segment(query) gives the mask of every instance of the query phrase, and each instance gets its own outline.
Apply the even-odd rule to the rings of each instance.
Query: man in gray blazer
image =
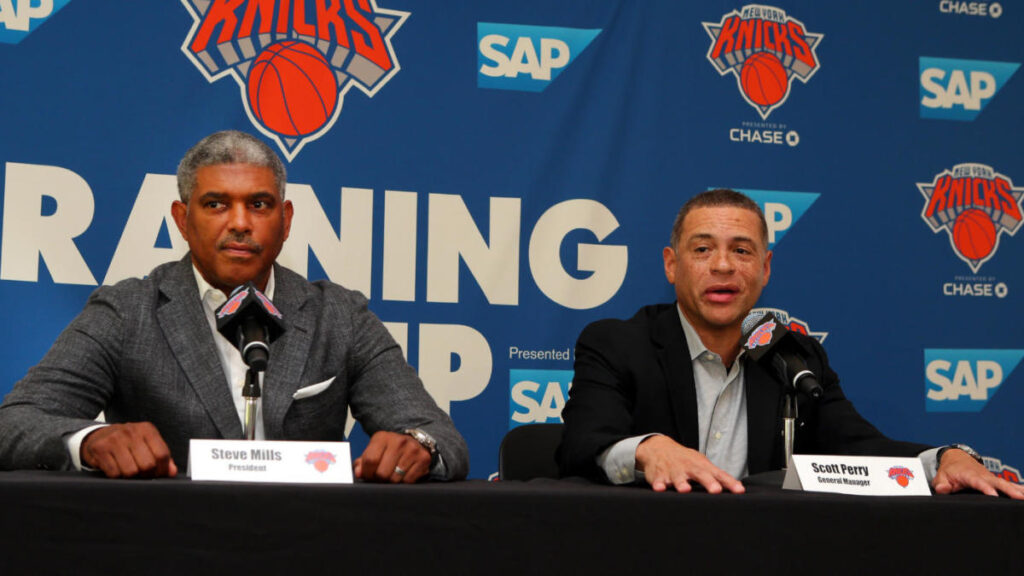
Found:
[[[172,214],[191,251],[182,260],[157,266],[145,279],[130,279],[95,291],[79,316],[62,333],[46,356],[18,383],[0,406],[0,468],[100,469],[109,477],[172,476],[186,465],[190,438],[242,439],[244,365],[238,351],[217,331],[213,313],[235,287],[250,281],[270,297],[283,316],[285,332],[270,345],[270,362],[264,377],[257,440],[343,440],[347,407],[371,437],[365,452],[353,463],[356,478],[389,482],[414,482],[422,478],[460,479],[468,473],[468,449],[448,416],[435,404],[379,319],[368,310],[366,297],[327,281],[309,282],[275,262],[290,229],[293,207],[284,197],[286,177],[283,163],[267,145],[248,134],[228,131],[207,136],[188,152],[177,169],[180,200],[173,203]],[[93,421],[102,410],[108,425]]]

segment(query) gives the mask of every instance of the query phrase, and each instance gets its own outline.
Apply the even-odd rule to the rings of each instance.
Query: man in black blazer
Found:
[[[644,480],[659,492],[670,488],[687,493],[695,481],[709,492],[743,493],[742,476],[783,468],[781,382],[741,352],[742,324],[770,277],[771,252],[767,248],[767,226],[758,204],[736,191],[720,189],[698,194],[684,205],[674,222],[671,245],[663,250],[666,277],[676,288],[677,303],[644,307],[631,320],[602,320],[585,327],[576,346],[575,377],[563,415],[565,430],[558,457],[562,476],[579,476],[620,484]],[[794,453],[813,453],[920,457],[937,472],[931,482],[936,493],[947,493],[970,487],[995,496],[999,490],[1015,498],[1024,498],[1024,488],[988,473],[975,452],[963,444],[938,448],[888,439],[858,413],[841,389],[823,348],[812,338],[793,333],[812,353],[806,362],[819,377],[824,393],[818,401],[801,400]]]

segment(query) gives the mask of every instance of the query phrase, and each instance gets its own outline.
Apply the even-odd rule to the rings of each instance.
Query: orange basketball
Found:
[[[953,229],[953,241],[958,251],[966,258],[970,260],[981,260],[988,256],[995,247],[996,237],[995,225],[986,213],[978,209],[969,209],[957,216]]]
[[[331,117],[337,104],[339,88],[335,74],[322,54],[309,44],[293,40],[274,43],[265,49],[256,59],[249,72],[247,80],[247,93],[252,113],[261,124],[272,131],[284,136],[299,137],[314,133],[324,126]]]
[[[785,69],[778,57],[769,52],[757,52],[747,58],[742,67],[740,75],[742,90],[751,101],[760,106],[768,107],[777,103],[783,99],[788,89],[788,79]]]

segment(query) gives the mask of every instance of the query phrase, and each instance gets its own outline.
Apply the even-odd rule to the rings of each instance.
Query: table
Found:
[[[600,486],[577,481],[484,482],[387,486],[364,484],[333,486],[196,482],[183,478],[151,480],[111,480],[82,473],[21,471],[0,473],[0,560],[4,574],[207,574],[595,574],[673,573],[678,574],[807,573],[836,574],[1015,573],[1021,571],[1024,541],[1024,503],[974,494],[927,497],[889,498],[789,492],[776,487],[750,484],[746,495],[661,494],[642,488]]]

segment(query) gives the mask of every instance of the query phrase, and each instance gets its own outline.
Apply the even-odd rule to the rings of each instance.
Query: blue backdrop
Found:
[[[763,5],[716,1],[604,0],[438,2],[418,0],[162,0],[155,2],[13,0],[0,2],[0,171],[3,189],[0,285],[4,329],[0,335],[0,395],[36,363],[97,285],[144,273],[186,249],[168,217],[177,162],[188,147],[213,130],[232,128],[257,133],[286,158],[297,221],[282,260],[311,278],[326,277],[364,292],[470,444],[473,478],[496,472],[498,443],[510,426],[556,419],[571,381],[573,343],[582,326],[601,317],[629,317],[641,305],[673,299],[659,256],[679,205],[699,190],[723,186],[745,190],[766,208],[775,252],[772,278],[759,303],[823,340],[847,393],[864,414],[890,436],[930,443],[967,442],[1013,474],[1024,464],[1019,413],[1024,407],[1022,306],[1024,238],[1019,238],[1024,169],[1016,136],[1024,127],[1024,81],[1020,77],[1024,12],[1017,4],[942,1],[829,3],[792,1]],[[366,438],[357,428],[351,435],[358,451]]]

